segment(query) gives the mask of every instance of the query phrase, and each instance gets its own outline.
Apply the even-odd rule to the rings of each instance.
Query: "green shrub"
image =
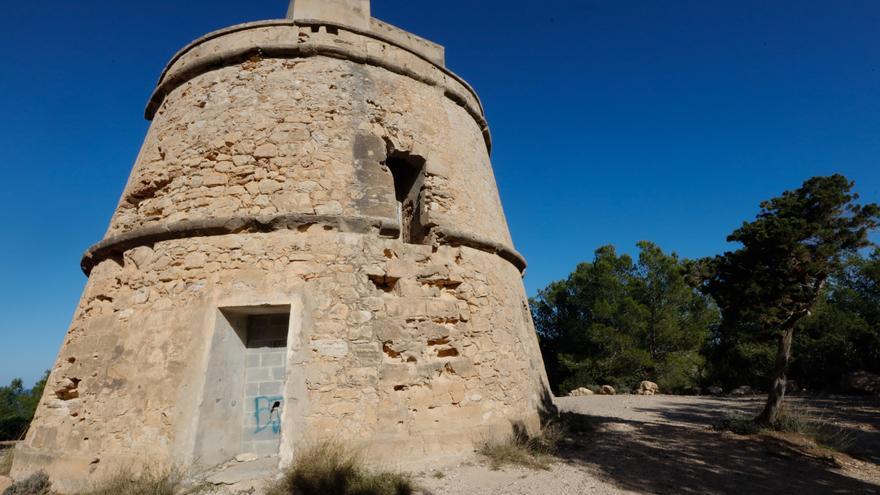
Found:
[[[787,405],[783,410],[773,428],[776,431],[802,434],[814,440],[817,444],[830,449],[845,452],[853,446],[855,439],[851,431],[841,427],[828,420],[822,415],[817,415],[803,408],[793,405]]]
[[[818,421],[807,410],[791,405],[785,405],[775,421],[771,426],[772,430],[780,432],[802,434],[811,437],[815,436],[818,430]]]
[[[740,413],[737,412],[726,415],[718,424],[714,425],[716,430],[725,431],[729,431],[741,435],[751,435],[759,433],[761,430],[760,426],[755,423],[753,417]]]
[[[281,480],[268,488],[267,495],[324,495],[328,494],[349,495],[408,495],[413,493],[415,488],[409,476],[394,472],[374,472],[365,468],[359,453],[338,443],[324,442],[306,450],[298,456],[293,466],[286,472]]]
[[[855,440],[854,435],[851,431],[834,424],[820,415],[816,415],[808,410],[797,405],[787,404],[778,417],[776,422],[768,429],[761,427],[754,421],[754,417],[740,413],[733,413],[721,420],[715,429],[729,431],[743,435],[752,435],[767,431],[798,434],[814,440],[817,444],[829,449],[845,452],[853,446]]]
[[[23,480],[16,482],[4,491],[2,495],[51,495],[51,484],[48,476],[45,472],[40,471]]]

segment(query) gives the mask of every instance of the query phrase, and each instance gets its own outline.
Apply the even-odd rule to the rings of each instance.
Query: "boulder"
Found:
[[[577,397],[594,395],[594,392],[588,388],[582,387],[571,391],[568,395],[570,397]]]
[[[723,391],[722,387],[716,386],[711,386],[706,389],[706,393],[710,395],[717,396],[723,395]]]
[[[880,395],[880,376],[864,371],[857,371],[846,374],[842,377],[841,386],[844,391],[854,393]]]
[[[639,395],[654,395],[659,393],[659,387],[656,383],[649,381],[642,381],[639,386],[636,392]]]
[[[616,393],[615,389],[612,386],[608,385],[602,385],[599,391],[599,394],[604,395],[615,395]]]
[[[745,385],[736,388],[730,391],[730,395],[735,396],[740,396],[755,395],[755,391],[749,385]]]

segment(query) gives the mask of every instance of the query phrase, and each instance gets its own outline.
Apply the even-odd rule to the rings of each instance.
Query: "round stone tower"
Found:
[[[379,459],[414,459],[470,451],[481,437],[510,430],[516,424],[535,429],[551,397],[521,278],[526,262],[513,248],[490,163],[490,135],[479,99],[467,83],[444,67],[444,48],[370,17],[369,0],[295,0],[286,19],[238,25],[206,35],[177,53],[165,70],[145,112],[152,125],[104,239],[87,251],[81,263],[88,282],[29,434],[16,453],[13,475],[19,477],[43,468],[63,490],[122,466],[163,463],[213,465],[243,454],[276,457],[281,465],[289,463],[303,444],[329,438],[364,448]]]

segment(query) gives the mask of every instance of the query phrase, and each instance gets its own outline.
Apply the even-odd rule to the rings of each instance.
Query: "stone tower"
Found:
[[[122,466],[163,463],[213,465],[244,453],[275,457],[284,466],[306,442],[331,438],[361,446],[380,459],[413,459],[470,451],[481,436],[510,430],[515,423],[535,428],[550,396],[521,278],[526,262],[513,248],[490,163],[491,139],[481,104],[472,87],[445,67],[443,47],[370,17],[370,0],[295,0],[286,19],[242,24],[205,35],[176,54],[163,73],[145,111],[152,124],[104,239],[86,252],[81,266],[89,278],[31,430],[15,455],[14,476],[45,469],[64,490]]]

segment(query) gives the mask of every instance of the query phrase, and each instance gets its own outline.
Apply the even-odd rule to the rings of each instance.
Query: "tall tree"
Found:
[[[844,268],[829,279],[827,288],[811,316],[805,319],[796,330],[793,346],[792,363],[789,374],[801,385],[817,389],[833,389],[838,387],[844,374],[858,369],[880,374],[880,250],[876,250],[869,257],[855,256],[847,258]]]
[[[666,390],[679,392],[695,389],[704,365],[699,352],[718,313],[706,299],[686,283],[682,262],[674,255],[668,255],[652,243],[641,241],[638,262],[626,255],[618,255],[612,245],[598,249],[592,262],[582,264],[565,280],[552,283],[532,301],[533,312],[551,382],[562,394],[581,386],[605,384],[628,388],[645,379],[656,380]]]
[[[13,379],[9,385],[0,387],[0,441],[19,440],[26,431],[35,412],[47,380],[49,372],[47,371],[42,378],[32,389],[26,390],[21,379]]]
[[[841,268],[845,258],[870,245],[868,235],[880,222],[880,208],[877,204],[858,205],[858,195],[852,192],[853,183],[841,175],[810,178],[799,188],[762,203],[760,212],[754,221],[745,223],[727,238],[728,242],[740,243],[742,248],[700,262],[703,291],[712,297],[721,309],[723,317],[722,327],[731,333],[750,332],[759,338],[776,341],[776,353],[770,372],[769,392],[765,407],[755,421],[762,424],[776,423],[785,396],[786,372],[791,355],[792,340],[796,326],[816,305],[830,276]]]

